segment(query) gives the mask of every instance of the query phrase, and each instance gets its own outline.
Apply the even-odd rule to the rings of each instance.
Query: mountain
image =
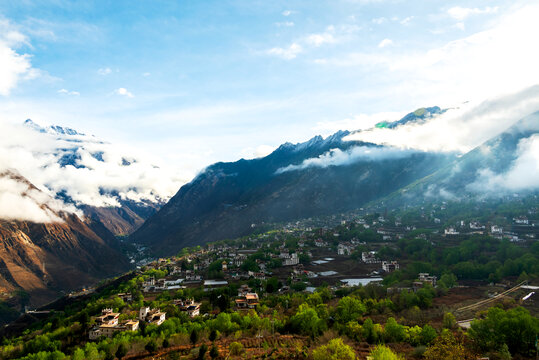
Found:
[[[442,109],[437,106],[433,106],[435,107],[420,108],[408,114],[401,119],[397,121],[389,122],[385,121],[377,123],[374,127],[382,128],[386,128],[393,129],[399,126],[411,123],[422,123],[429,119],[433,118],[434,116],[442,114],[448,110],[446,109]]]
[[[428,198],[443,198],[455,200],[462,196],[473,197],[489,197],[518,192],[527,192],[533,185],[537,186],[536,171],[530,167],[536,166],[539,159],[537,151],[539,147],[539,112],[535,112],[517,122],[505,131],[450,162],[433,173],[409,185],[382,199],[387,206],[413,203]]]
[[[454,159],[455,155],[395,149],[364,142],[344,140],[350,133],[346,131],[340,131],[325,139],[317,136],[306,142],[298,144],[286,143],[264,158],[211,165],[191,182],[183,186],[171,200],[130,237],[133,241],[146,244],[158,254],[170,254],[185,246],[191,246],[221,239],[237,237],[250,233],[255,228],[268,222],[287,221],[321,215],[329,215],[354,209],[369,201],[382,197],[435,171],[442,165]]]
[[[159,166],[149,163],[110,144],[71,128],[56,125],[40,126],[28,118],[23,125],[50,146],[31,150],[33,155],[38,160],[36,166],[28,169],[16,168],[32,180],[40,179],[40,188],[45,188],[57,198],[84,211],[85,215],[102,224],[115,235],[128,235],[138,228],[146,219],[152,215],[163,205],[170,193],[160,193],[153,187],[164,188],[159,182],[167,182],[177,185],[177,180],[169,178],[168,174],[163,174]]]
[[[42,223],[12,219],[0,219],[0,294],[4,295],[17,293],[17,290],[22,290],[29,295],[29,304],[35,306],[54,299],[62,292],[88,286],[103,278],[125,271],[130,267],[128,261],[118,250],[119,245],[114,235],[99,223],[89,220],[82,220],[75,214],[57,210],[51,205],[53,200],[39,190],[26,179],[15,173],[6,171],[0,174],[0,183],[16,183],[21,191],[19,195],[51,217],[52,221]]]

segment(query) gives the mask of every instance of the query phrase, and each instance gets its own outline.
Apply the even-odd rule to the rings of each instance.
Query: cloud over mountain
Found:
[[[0,122],[0,171],[14,169],[51,197],[57,197],[78,206],[87,205],[99,207],[110,206],[120,206],[120,200],[128,200],[136,202],[161,202],[166,200],[178,189],[182,182],[173,172],[155,160],[140,155],[133,149],[121,148],[80,133],[72,129],[55,126],[41,127],[28,120],[25,125]],[[5,211],[0,210],[0,217],[6,218],[11,207],[11,218],[15,218],[40,222],[58,220],[37,209],[28,201],[31,197],[38,206],[45,204],[43,200],[34,196],[21,197],[23,190],[11,181],[3,182],[0,188],[1,205]],[[77,210],[71,205],[65,205],[59,200],[54,203],[55,209],[73,212]],[[23,214],[12,209],[27,209],[30,214],[25,219]]]

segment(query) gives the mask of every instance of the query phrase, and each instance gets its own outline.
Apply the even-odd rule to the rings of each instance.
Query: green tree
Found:
[[[370,354],[369,354],[372,359],[373,360],[404,360],[404,358],[394,353],[389,347],[382,345],[378,345],[372,350],[371,350]]]
[[[404,326],[397,323],[393,317],[390,317],[387,321],[384,328],[384,337],[387,342],[400,342],[404,340],[406,336],[406,332]]]
[[[455,328],[457,323],[456,320],[455,316],[453,314],[448,312],[444,314],[443,321],[442,320],[443,327],[450,330]]]
[[[190,334],[190,340],[193,345],[197,343],[199,338],[199,335],[197,330],[195,329],[193,329]]]
[[[237,342],[232,342],[229,346],[230,355],[234,356],[238,356],[242,354],[243,350],[243,346],[241,343]]]
[[[464,346],[463,341],[456,339],[452,333],[448,331],[444,331],[441,336],[437,338],[433,345],[428,348],[424,354],[424,358],[427,360],[438,360],[442,359],[447,360],[474,360],[477,358],[475,354]]]
[[[153,338],[148,341],[149,342],[145,345],[145,349],[152,354],[156,352],[158,348],[157,342],[153,339]]]
[[[293,329],[297,332],[310,336],[314,338],[320,334],[326,329],[326,325],[324,321],[320,319],[316,310],[310,307],[306,304],[301,304],[298,309],[295,315],[291,317],[290,321]]]
[[[356,355],[352,348],[348,345],[344,344],[341,338],[332,339],[327,345],[320,346],[313,351],[313,360],[356,360]]]
[[[339,322],[344,324],[350,322],[348,321],[356,320],[366,312],[366,308],[364,304],[358,299],[353,297],[346,296],[341,299],[340,300],[337,306],[336,313],[336,318]]]
[[[207,352],[208,348],[206,344],[202,344],[199,348],[198,357],[199,360],[203,360]]]
[[[210,357],[213,359],[215,359],[219,357],[219,352],[218,348],[214,345],[213,345],[210,350]]]
[[[115,354],[116,357],[121,360],[123,357],[127,355],[128,351],[128,347],[126,343],[122,342],[121,342],[118,347]]]

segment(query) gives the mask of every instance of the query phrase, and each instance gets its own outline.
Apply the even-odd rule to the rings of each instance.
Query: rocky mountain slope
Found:
[[[401,150],[369,143],[344,140],[350,133],[346,131],[341,131],[325,139],[319,136],[300,144],[286,143],[266,157],[252,160],[241,160],[231,163],[218,163],[209,167],[190,183],[183,186],[167,204],[130,237],[133,241],[148,244],[157,254],[170,254],[185,246],[190,246],[216,240],[244,235],[263,223],[284,221],[342,212],[357,208],[363,204],[386,195],[432,173],[455,158],[455,154],[431,153],[408,150]],[[406,121],[421,121],[424,111],[416,115],[409,115]]]
[[[61,292],[80,288],[95,283],[98,279],[116,274],[129,268],[128,260],[118,251],[118,243],[114,235],[100,223],[90,220],[81,220],[77,215],[58,211],[41,202],[38,206],[56,217],[56,221],[45,223],[14,220],[0,220],[0,292],[3,298],[17,290],[22,290],[29,294],[29,304],[35,306],[51,300],[58,296]],[[0,176],[0,180],[15,181],[24,188],[22,195],[40,193],[29,181],[12,172],[3,172]],[[29,202],[34,200],[29,197]]]

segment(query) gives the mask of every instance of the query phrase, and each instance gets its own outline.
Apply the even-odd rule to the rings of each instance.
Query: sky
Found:
[[[539,33],[539,1],[335,0],[321,1],[63,1],[0,0],[0,123],[20,123],[29,118],[40,124],[56,124],[71,127],[109,142],[163,160],[185,183],[205,166],[217,161],[231,161],[265,155],[282,143],[304,141],[317,134],[328,135],[338,130],[366,128],[381,120],[397,120],[407,113],[424,106],[458,107],[468,103],[479,104],[521,92],[539,83],[539,49],[536,38]]]

